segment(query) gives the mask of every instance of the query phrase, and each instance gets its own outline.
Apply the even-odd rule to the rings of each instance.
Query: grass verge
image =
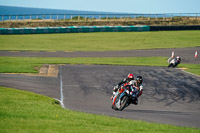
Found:
[[[200,31],[196,31],[170,31],[148,32],[111,32],[89,33],[81,33],[59,34],[45,34],[23,35],[0,35],[0,50],[11,50],[19,51],[17,50],[38,51],[115,51],[120,50],[143,49],[167,48],[174,48],[195,47],[199,46],[200,38]]]
[[[132,65],[151,66],[166,66],[167,68],[167,57],[125,57],[117,58],[119,57],[111,58],[92,58],[88,57],[72,58],[47,58],[29,57],[0,57],[0,73],[38,73],[38,71],[42,64],[94,64],[113,65]],[[200,64],[180,64],[179,68],[180,67],[184,67],[189,68],[189,69],[185,70],[195,74],[200,75]]]
[[[10,132],[21,133],[25,132],[34,133],[64,133],[68,132],[72,133],[76,132],[87,133],[101,133],[108,132],[106,133],[112,132],[111,133],[115,132],[128,133],[137,132],[144,133],[148,132],[149,133],[153,132],[154,133],[170,133],[174,132],[185,133],[196,133],[200,131],[200,130],[195,128],[179,127],[170,125],[162,124],[151,123],[140,121],[129,120],[111,117],[100,115],[96,115],[79,112],[73,111],[66,109],[61,108],[54,99],[29,92],[12,89],[8,88],[0,87],[0,132],[5,133],[12,133]]]

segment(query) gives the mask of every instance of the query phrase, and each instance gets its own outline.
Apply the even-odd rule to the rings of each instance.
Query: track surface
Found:
[[[59,77],[34,77],[22,75],[16,75],[0,74],[0,86],[2,86],[24,90],[30,91],[52,97],[57,99],[61,99],[60,91],[62,86],[63,91],[63,102],[66,108],[91,113],[107,115],[124,118],[163,123],[200,128],[200,87],[200,77],[194,76],[177,69],[169,69],[165,67],[156,67],[134,66],[121,66],[99,65],[65,65],[60,67],[60,72]],[[112,110],[111,105],[110,97],[112,93],[112,88],[121,80],[126,77],[128,73],[134,73],[134,75],[142,75],[144,78],[144,94],[139,98],[139,102],[138,106],[132,105],[121,112]],[[183,54],[187,57],[189,62],[195,63],[197,61],[188,53]],[[148,54],[155,54],[151,52],[143,52]],[[190,52],[194,54],[194,49]],[[63,81],[61,86],[61,79]]]
[[[196,51],[200,52],[200,47],[195,47],[193,48],[184,48],[162,49],[144,50],[137,50],[119,51],[110,51],[90,52],[65,52],[61,51],[53,52],[40,52],[22,51],[11,51],[13,52],[7,51],[0,51],[0,56],[22,57],[149,57],[153,56],[170,57],[173,50],[175,52],[175,56],[180,56],[182,59],[182,63],[189,63],[196,64],[200,64],[200,60],[195,58],[194,57],[195,51]]]

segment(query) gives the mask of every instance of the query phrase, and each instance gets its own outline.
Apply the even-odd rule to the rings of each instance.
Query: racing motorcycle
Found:
[[[121,111],[125,108],[129,106],[132,102],[132,101],[136,100],[134,99],[138,97],[137,96],[138,92],[136,88],[131,85],[131,86],[126,87],[122,86],[121,87],[115,94],[113,98],[112,104],[111,108],[112,106],[112,109]]]
[[[168,64],[169,62],[168,68],[170,67],[174,67],[173,68],[179,65],[177,64],[180,64],[181,60],[181,59],[178,55],[176,58],[170,57],[168,60]]]

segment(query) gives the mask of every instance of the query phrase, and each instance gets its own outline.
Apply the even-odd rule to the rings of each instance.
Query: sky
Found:
[[[56,9],[74,10],[85,11],[99,11],[107,12],[128,13],[144,13],[148,14],[152,13],[200,13],[200,0],[0,0],[0,5],[10,6],[27,7],[41,8]]]

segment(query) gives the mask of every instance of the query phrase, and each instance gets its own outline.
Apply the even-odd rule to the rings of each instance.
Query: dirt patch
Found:
[[[53,77],[57,77],[58,76],[59,68],[58,70],[58,65],[52,65],[47,64],[43,65],[40,69],[40,70],[39,74],[26,74],[24,75],[35,76],[42,76]]]
[[[178,68],[176,69],[185,70],[189,68],[180,67],[182,68]]]
[[[21,74],[29,76],[36,76],[51,77],[57,77],[59,72],[59,70],[58,65],[53,65],[55,64],[52,65],[46,64],[44,65],[40,68],[39,74],[38,72],[37,74],[31,73],[4,73],[7,74]]]

